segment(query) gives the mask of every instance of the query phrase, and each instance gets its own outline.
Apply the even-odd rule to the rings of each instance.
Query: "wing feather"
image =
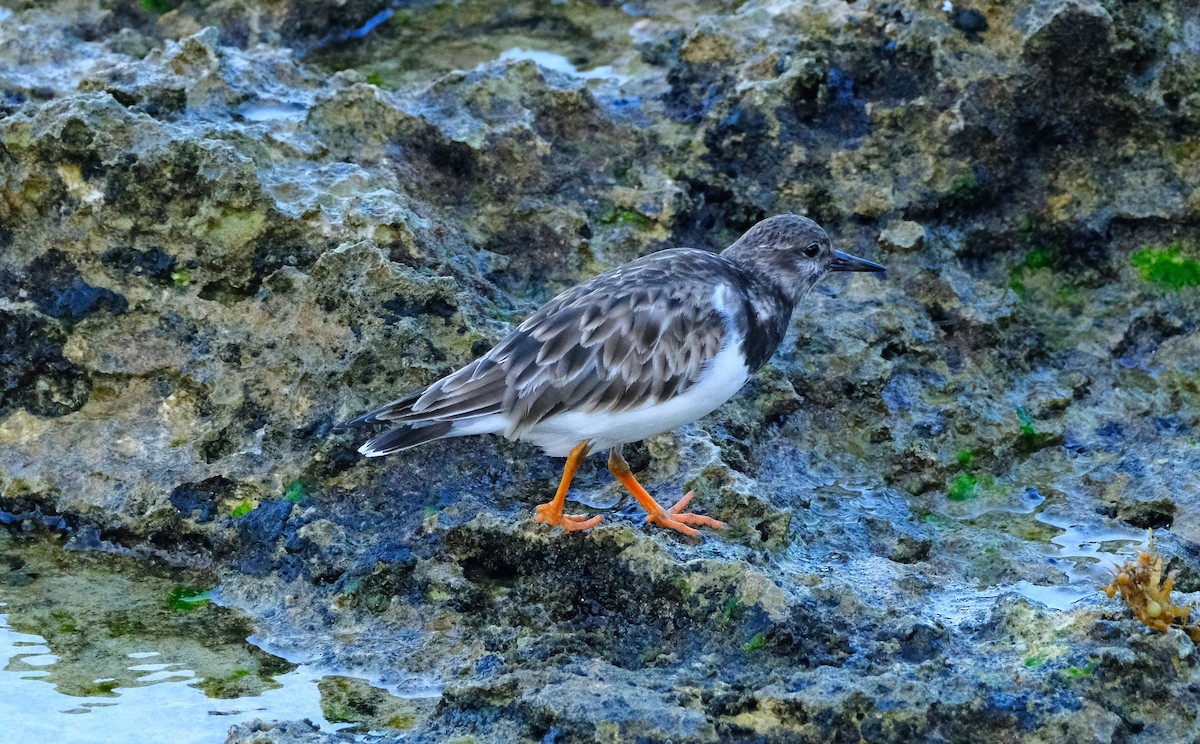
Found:
[[[570,289],[551,300],[481,358],[419,392],[360,418],[359,422],[392,421],[402,423],[451,421],[498,413],[510,420],[509,434],[518,433],[555,414],[569,410],[617,411],[636,407],[683,393],[700,378],[708,362],[721,350],[728,336],[727,318],[713,305],[714,289],[734,270],[727,260],[708,252],[684,249],[655,253]]]

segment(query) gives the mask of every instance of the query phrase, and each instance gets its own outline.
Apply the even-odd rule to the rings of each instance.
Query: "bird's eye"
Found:
[[[803,250],[803,255],[809,258],[815,258],[820,252],[821,248],[819,244],[815,243],[810,245]]]

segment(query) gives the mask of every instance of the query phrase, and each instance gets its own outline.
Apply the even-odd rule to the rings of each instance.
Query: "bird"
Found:
[[[391,428],[364,443],[358,451],[366,457],[383,456],[443,438],[493,433],[534,444],[548,456],[568,458],[553,499],[534,508],[533,520],[574,532],[599,525],[602,517],[564,513],[566,494],[577,470],[589,452],[609,450],[608,469],[645,509],[648,523],[695,537],[698,527],[723,528],[724,522],[685,510],[695,494],[690,492],[665,509],[638,482],[622,454],[622,446],[682,426],[714,411],[734,395],[773,354],[785,336],[793,312],[819,280],[830,272],[882,272],[883,265],[834,249],[825,229],[808,217],[787,213],[762,219],[721,252],[685,247],[666,249],[636,259],[568,289],[547,302],[482,356],[434,383],[343,424],[345,428],[387,423]]]

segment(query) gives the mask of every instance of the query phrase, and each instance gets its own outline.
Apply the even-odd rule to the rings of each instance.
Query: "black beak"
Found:
[[[879,272],[886,271],[885,267],[877,263],[850,255],[840,251],[834,250],[834,258],[829,265],[829,270],[834,271]]]

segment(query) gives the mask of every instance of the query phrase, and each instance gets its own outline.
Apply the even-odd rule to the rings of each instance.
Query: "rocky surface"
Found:
[[[71,548],[117,551],[202,572],[255,620],[258,637],[339,670],[321,683],[325,716],[386,740],[709,741],[744,736],[767,741],[915,740],[1168,741],[1200,737],[1200,657],[1183,633],[1151,634],[1100,593],[1105,562],[1132,553],[1149,528],[1178,571],[1181,591],[1200,590],[1200,334],[1200,10],[1185,2],[1040,0],[944,8],[930,1],[678,4],[405,4],[363,2],[195,3],[61,1],[0,7],[0,512],[9,528],[60,532]],[[605,514],[603,527],[569,536],[527,521],[562,466],[528,447],[493,438],[453,440],[368,463],[336,423],[435,379],[481,353],[554,292],[601,270],[669,244],[721,248],[761,217],[790,210],[818,218],[844,250],[886,263],[888,278],[832,278],[799,312],[783,349],[741,395],[704,421],[636,447],[629,457],[649,489],[667,499],[694,487],[699,509],[732,524],[727,534],[695,542],[645,528],[596,459],[577,481],[574,508]],[[230,741],[341,741],[352,735],[286,721],[239,725]]]

